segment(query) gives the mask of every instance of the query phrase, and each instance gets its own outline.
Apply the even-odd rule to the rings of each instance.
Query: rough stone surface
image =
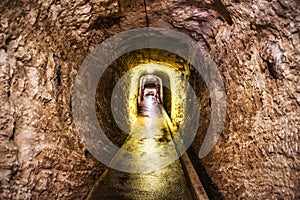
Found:
[[[104,167],[91,156],[85,149],[78,138],[71,114],[71,94],[73,82],[77,71],[89,48],[105,38],[105,31],[94,29],[92,25],[95,21],[109,17],[118,11],[117,1],[88,2],[74,1],[38,1],[34,2],[24,1],[1,1],[0,52],[0,80],[1,84],[0,91],[1,106],[0,123],[0,154],[1,160],[0,199],[76,199],[85,197]]]
[[[299,193],[299,84],[299,3],[295,1],[258,1],[254,3],[231,1],[224,1],[223,3],[232,22],[223,17],[218,9],[209,12],[210,16],[206,16],[206,10],[200,11],[204,8],[195,2],[193,7],[187,9],[179,16],[175,8],[180,4],[176,2],[167,5],[174,26],[179,29],[183,28],[204,45],[217,64],[223,75],[227,93],[227,117],[226,126],[215,148],[202,162],[211,178],[217,186],[225,199],[245,198],[250,199],[263,199],[267,198],[276,199],[299,199]],[[201,142],[195,141],[194,147],[199,150]],[[203,23],[199,27],[199,21]]]
[[[299,0],[252,1],[224,0],[186,1],[178,0],[147,1],[147,10],[150,26],[154,26],[175,29],[189,34],[205,48],[217,64],[225,84],[227,95],[227,118],[225,128],[216,146],[208,156],[201,160],[214,184],[218,187],[224,199],[300,199],[299,175],[300,83],[300,40],[299,36],[300,18]],[[72,199],[85,197],[104,167],[89,155],[79,140],[71,115],[70,100],[73,83],[78,69],[86,54],[107,37],[128,29],[146,26],[143,1],[92,0],[88,1],[70,0],[51,1],[3,0],[0,4],[1,17],[0,22],[0,99],[1,103],[0,122],[0,199]],[[193,146],[198,150],[206,128],[202,128]],[[208,97],[205,97],[200,105],[208,115],[205,119],[209,118]]]

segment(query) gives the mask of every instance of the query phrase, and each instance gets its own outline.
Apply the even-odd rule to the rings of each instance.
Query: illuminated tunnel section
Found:
[[[146,75],[153,75],[160,78],[163,85],[162,100],[162,104],[174,127],[177,128],[180,126],[185,130],[185,135],[194,130],[189,130],[189,125],[196,116],[190,115],[197,112],[189,112],[189,116],[185,114],[189,111],[198,109],[200,114],[198,124],[199,122],[198,130],[192,146],[198,151],[200,147],[209,124],[210,114],[210,99],[207,87],[199,73],[184,59],[177,55],[167,51],[158,49],[141,49],[135,51],[129,52],[113,62],[105,71],[99,81],[96,94],[96,110],[98,119],[101,127],[108,138],[116,145],[121,147],[128,136],[133,122],[135,121],[138,114],[138,99],[139,94],[140,78]],[[191,106],[194,100],[188,97],[189,92],[183,80],[187,80],[197,96],[198,108]],[[121,90],[115,95],[125,95],[123,96],[113,96],[113,92],[117,84]],[[112,106],[113,98],[116,102]],[[113,114],[117,112],[117,116]]]
[[[106,70],[99,81],[96,94],[96,111],[101,128],[109,139],[116,145],[128,152],[132,152],[133,156],[128,157],[124,154],[117,152],[111,163],[112,167],[106,174],[104,179],[97,183],[90,195],[89,199],[141,199],[143,194],[147,194],[150,199],[162,199],[171,198],[192,199],[192,194],[188,185],[178,157],[179,153],[176,147],[173,136],[179,134],[183,139],[183,145],[190,145],[193,139],[193,146],[199,145],[199,140],[203,140],[210,120],[205,120],[210,113],[210,103],[208,90],[202,78],[188,62],[179,56],[163,50],[155,49],[142,49],[125,54],[113,62]],[[115,165],[120,165],[137,173],[128,173],[116,170]],[[199,124],[198,131],[194,131],[195,123]],[[191,92],[195,95],[193,99]],[[111,194],[112,190],[117,192]]]

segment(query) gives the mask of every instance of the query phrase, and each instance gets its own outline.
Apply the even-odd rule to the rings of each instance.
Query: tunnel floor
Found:
[[[151,199],[155,200],[166,199],[180,199],[189,200],[193,198],[188,187],[180,161],[177,159],[171,164],[156,171],[145,173],[131,173],[120,171],[113,169],[109,169],[104,177],[99,180],[88,198],[93,200],[100,199],[114,200],[119,199],[129,200]],[[121,152],[117,153],[117,154],[113,161],[113,165],[124,165],[129,169],[134,169],[140,171],[152,169],[161,164],[168,161],[172,155],[177,155],[175,147],[171,139],[171,134],[168,128],[166,120],[161,113],[159,106],[157,105],[151,109],[149,113],[138,116],[137,121],[135,122],[129,137],[125,142],[121,149],[134,153],[129,156]]]

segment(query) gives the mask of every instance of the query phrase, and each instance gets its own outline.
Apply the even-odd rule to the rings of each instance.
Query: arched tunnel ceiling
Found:
[[[86,150],[78,138],[71,113],[71,96],[73,83],[78,69],[88,52],[105,39],[122,31],[146,26],[144,7],[144,1],[92,0],[88,1],[70,0],[47,1],[41,0],[33,2],[25,0],[5,0],[0,3],[1,18],[0,23],[0,99],[1,103],[0,122],[1,189],[0,194],[1,199],[16,199],[59,198],[63,199],[84,198],[104,169]],[[205,48],[216,63],[223,77],[227,93],[227,116],[226,127],[213,151],[205,158],[201,160],[211,179],[225,199],[244,198],[248,199],[263,198],[274,198],[299,199],[299,108],[300,102],[299,79],[299,40],[299,2],[295,0],[249,1],[216,0],[212,1],[153,0],[147,1],[147,13],[150,26],[169,28],[178,30],[191,36]],[[199,146],[197,139],[194,148]]]

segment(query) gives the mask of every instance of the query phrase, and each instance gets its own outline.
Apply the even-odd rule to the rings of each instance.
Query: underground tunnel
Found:
[[[171,167],[167,166],[179,159],[173,144],[172,137],[176,134],[180,134],[183,138],[185,145],[189,146],[188,142],[195,137],[197,126],[191,124],[200,119],[194,109],[199,109],[197,105],[199,100],[204,102],[204,96],[208,102],[210,98],[204,95],[208,90],[199,74],[195,72],[194,67],[184,59],[173,53],[157,49],[143,49],[130,52],[122,56],[111,64],[104,72],[98,84],[96,95],[96,107],[98,119],[107,137],[117,145],[122,148],[140,155],[140,159],[135,156],[125,156],[117,152],[113,159],[115,163],[120,164],[122,161],[122,168],[117,168],[119,170],[129,172],[137,172],[141,173],[152,172],[161,168],[166,167],[163,171],[155,174],[160,180],[166,179],[169,180],[162,183],[154,178],[150,178],[152,185],[156,184],[158,189],[155,190],[155,195],[150,195],[149,198],[156,199],[191,199],[191,194],[189,194],[187,187],[182,180],[183,172],[177,169],[176,165]],[[90,195],[89,199],[120,199],[125,198],[132,199],[141,199],[144,192],[152,193],[145,186],[143,181],[136,181],[136,177],[143,180],[148,178],[142,177],[145,175],[133,175],[123,174],[110,169],[105,177],[115,177],[113,178],[106,178],[95,187]],[[125,195],[118,190],[124,190],[115,186],[121,175],[122,179],[119,182],[126,182],[125,190],[133,190],[131,185],[137,185],[134,187],[141,187],[133,197],[130,191]],[[195,90],[192,88],[197,88],[198,97],[188,94],[188,90]],[[177,185],[173,188],[167,185],[171,183]],[[173,189],[179,187],[186,188],[177,191]],[[175,168],[178,174],[171,173]],[[115,192],[112,196],[109,191],[114,190]],[[207,129],[208,125],[206,123],[203,129]],[[188,79],[192,86],[186,81],[183,79]],[[195,76],[190,76],[192,70]],[[186,191],[184,195],[180,194],[182,191]],[[159,123],[166,119],[167,122]],[[117,167],[113,164],[112,169]],[[199,95],[201,89],[203,94]],[[92,152],[99,151],[92,149]],[[78,93],[82,96],[82,91]],[[203,139],[203,134],[199,136]],[[179,178],[169,178],[174,176]],[[150,102],[146,101],[150,98]],[[206,105],[210,105],[207,101]]]
[[[217,0],[193,1],[171,0],[139,0],[135,1],[117,0],[64,0],[52,1],[2,0],[0,4],[0,103],[0,199],[105,199],[105,195],[114,194],[120,199],[150,199],[161,194],[167,199],[195,199],[192,187],[195,177],[200,180],[206,199],[300,199],[299,166],[300,90],[299,86],[300,74],[299,2],[295,0],[249,1]],[[172,142],[172,135],[165,136],[171,126],[175,130],[182,126],[183,133],[195,132],[190,147],[182,157],[159,170],[143,174],[114,171],[99,161],[88,149],[80,137],[74,120],[72,94],[76,77],[86,57],[104,41],[123,32],[144,27],[153,27],[169,29],[187,35],[200,46],[215,63],[224,84],[226,95],[226,115],[224,127],[211,151],[202,158],[198,155],[206,134],[214,107],[213,97],[202,76],[189,61],[171,52],[157,49],[141,49],[124,54],[110,64],[98,81],[97,90],[93,104],[99,125],[109,140],[115,145],[136,152],[135,142],[139,135],[127,134],[139,130],[140,124],[151,118],[147,112],[143,114],[139,90],[146,91],[155,102],[151,106],[159,110],[151,117],[169,119],[169,125],[162,127],[163,120],[150,120],[151,128],[163,130],[156,142],[142,147],[150,151],[157,144],[167,148]],[[187,175],[184,167],[185,154],[196,169],[194,175]],[[153,75],[161,84],[142,85],[140,79]],[[181,80],[186,80],[196,95],[186,98],[188,90]],[[197,129],[186,124],[193,119],[198,121]],[[153,159],[158,165],[168,159],[155,160],[158,156]],[[185,110],[193,110],[192,116],[186,114]]]

